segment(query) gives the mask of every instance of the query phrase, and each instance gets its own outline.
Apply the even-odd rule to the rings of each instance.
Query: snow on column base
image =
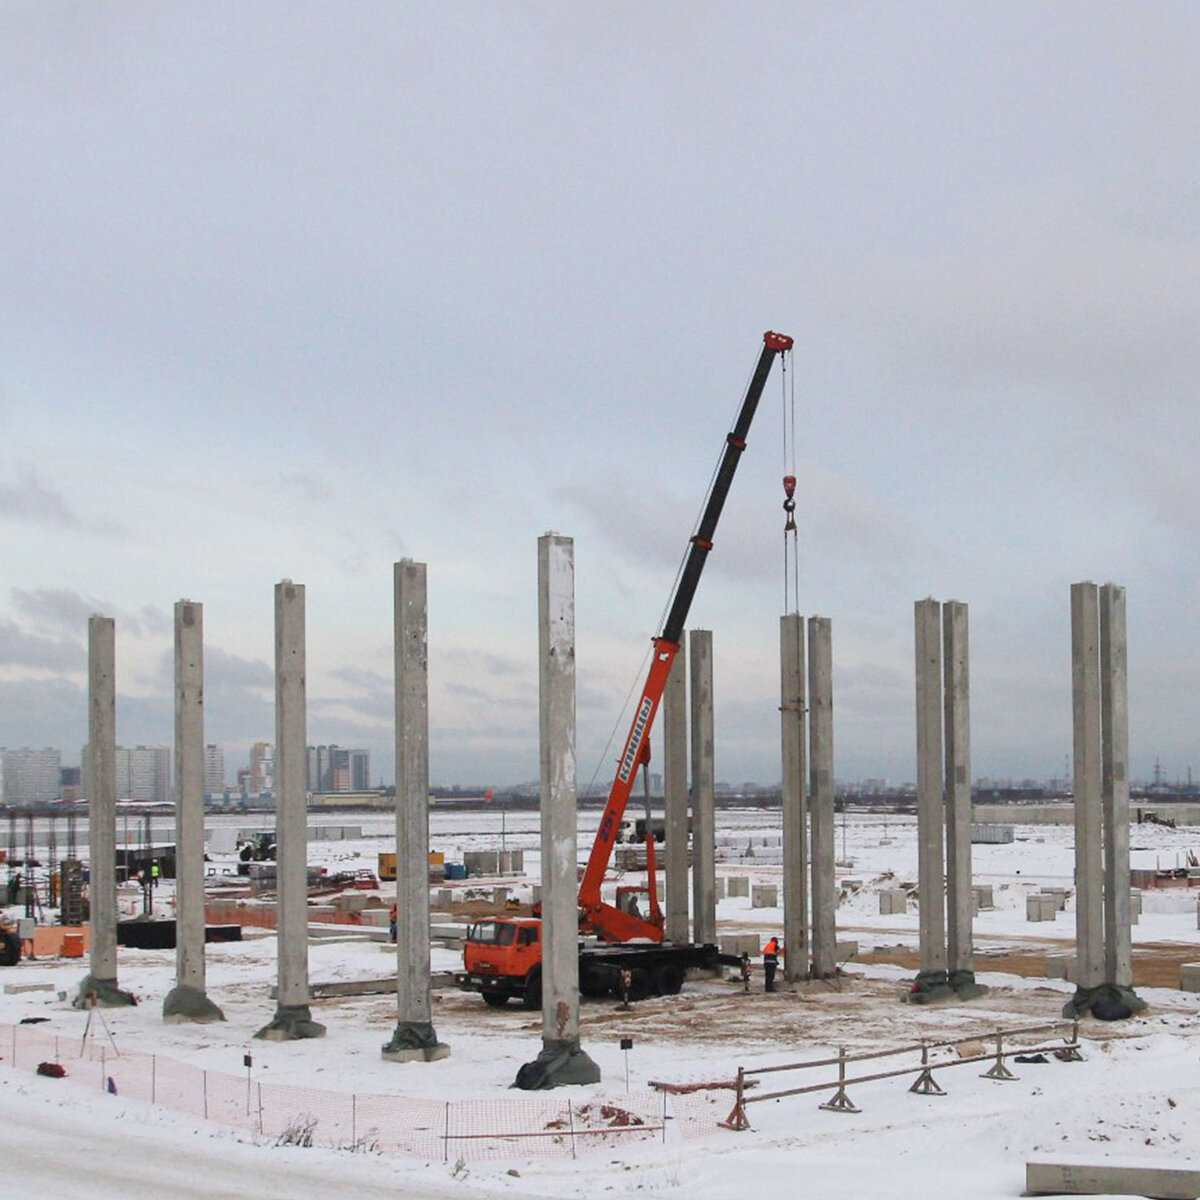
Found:
[[[432,1022],[398,1021],[390,1041],[382,1047],[381,1055],[385,1060],[395,1062],[424,1061],[428,1062],[441,1060],[450,1056],[450,1046],[438,1041]]]
[[[538,1090],[567,1085],[581,1085],[599,1082],[601,1078],[600,1068],[580,1047],[579,1042],[544,1040],[542,1050],[535,1061],[523,1065],[518,1072],[513,1086],[523,1090]]]
[[[279,1006],[274,1019],[254,1036],[259,1039],[270,1041],[286,1041],[320,1037],[326,1033],[325,1026],[312,1020],[309,1005]]]
[[[72,1003],[74,1008],[85,1009],[93,1007],[110,1008],[136,1006],[137,1000],[132,994],[119,988],[116,979],[99,979],[89,974],[81,982],[77,996]]]
[[[910,991],[901,998],[908,1003],[925,1005],[957,998],[951,987],[946,971],[942,970],[920,971],[911,985]]]
[[[1078,987],[1074,995],[1063,1008],[1063,1018],[1074,1018],[1090,1015],[1098,1020],[1111,1021],[1125,1019],[1144,1010],[1148,1006],[1129,986],[1106,983],[1091,987]]]
[[[956,970],[950,972],[948,978],[949,985],[959,1000],[969,1000],[984,996],[988,991],[987,987],[976,982],[974,970]]]
[[[182,1023],[187,1022],[204,1023],[224,1021],[225,1017],[221,1009],[201,990],[189,985],[176,985],[163,1000],[163,1019],[165,1023]]]

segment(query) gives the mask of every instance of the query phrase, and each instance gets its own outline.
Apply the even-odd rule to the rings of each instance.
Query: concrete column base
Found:
[[[956,998],[955,993],[950,984],[946,971],[942,970],[920,971],[912,983],[910,991],[904,994],[903,999],[908,1003],[923,1005],[940,1002]]]
[[[187,1022],[202,1023],[225,1021],[223,1011],[199,989],[188,985],[176,985],[163,1000],[163,1023],[183,1023]]]
[[[949,985],[959,1000],[971,1000],[987,994],[989,988],[976,982],[974,970],[958,970],[949,972],[948,979]]]
[[[273,1020],[254,1035],[258,1039],[272,1041],[286,1041],[320,1037],[325,1035],[326,1030],[325,1026],[312,1020],[309,1005],[295,1005],[293,1006],[280,1006]]]
[[[138,1002],[132,994],[119,988],[115,979],[105,980],[97,978],[89,974],[81,982],[77,996],[72,1003],[74,1008],[85,1009],[93,1007],[112,1008],[136,1006]]]
[[[425,1061],[430,1062],[450,1057],[450,1046],[438,1041],[432,1022],[398,1021],[390,1041],[382,1047],[381,1054],[385,1060],[395,1062]]]
[[[1147,1006],[1146,1002],[1136,995],[1131,987],[1106,983],[1091,988],[1077,987],[1076,993],[1063,1009],[1063,1018],[1075,1018],[1089,1015],[1099,1020],[1110,1021],[1125,1019],[1143,1011]]]
[[[544,1040],[542,1051],[534,1061],[523,1065],[518,1071],[514,1086],[523,1090],[540,1090],[566,1085],[582,1085],[600,1082],[601,1076],[600,1069],[580,1047],[578,1042]]]

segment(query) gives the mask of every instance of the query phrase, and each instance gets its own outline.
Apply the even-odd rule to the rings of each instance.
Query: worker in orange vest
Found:
[[[774,992],[774,980],[778,965],[778,957],[783,948],[781,941],[773,935],[763,948],[765,992]]]

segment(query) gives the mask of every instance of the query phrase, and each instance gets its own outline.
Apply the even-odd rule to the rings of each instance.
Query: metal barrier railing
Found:
[[[902,1046],[848,1054],[843,1046],[835,1057],[754,1068],[738,1068],[734,1108],[721,1126],[738,1132],[751,1128],[745,1108],[752,1103],[833,1090],[833,1096],[819,1107],[826,1111],[853,1113],[861,1111],[848,1096],[847,1087],[914,1074],[918,1077],[908,1090],[916,1095],[945,1095],[944,1091],[933,1077],[933,1071],[975,1063],[992,1062],[983,1077],[1001,1081],[1017,1079],[1004,1060],[1026,1054],[1051,1054],[1063,1061],[1080,1061],[1078,1024],[1076,1020],[992,1032],[936,1041],[926,1039]],[[765,1074],[837,1067],[837,1081],[825,1081],[793,1088],[747,1095],[747,1081]],[[907,1054],[920,1054],[920,1063],[848,1077],[847,1065]],[[979,1054],[959,1055],[935,1062],[930,1060],[930,1052],[955,1049],[988,1040],[994,1041],[995,1051]],[[1070,1031],[1058,1045],[1011,1045],[1015,1040],[1065,1029]]]

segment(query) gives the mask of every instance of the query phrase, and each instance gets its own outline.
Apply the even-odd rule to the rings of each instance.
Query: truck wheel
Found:
[[[4,930],[0,936],[0,966],[8,966],[15,965],[19,962],[21,953],[21,940],[15,932]]]
[[[522,997],[522,1007],[527,1010],[535,1010],[541,1007],[542,1001],[542,994],[541,971],[540,967],[535,967],[530,971]]]
[[[655,983],[658,993],[665,996],[680,994],[684,981],[684,972],[677,964],[667,963],[660,966],[655,973]]]
[[[580,991],[583,996],[590,999],[598,999],[609,995],[613,988],[613,981],[610,975],[601,968],[590,966],[581,969],[580,976]]]
[[[640,1001],[646,999],[651,993],[651,976],[647,970],[640,968],[636,968],[631,971],[631,978],[629,990],[629,1001]]]
[[[485,991],[481,994],[486,1005],[492,1008],[501,1008],[506,1006],[509,996],[507,993],[492,991]]]

